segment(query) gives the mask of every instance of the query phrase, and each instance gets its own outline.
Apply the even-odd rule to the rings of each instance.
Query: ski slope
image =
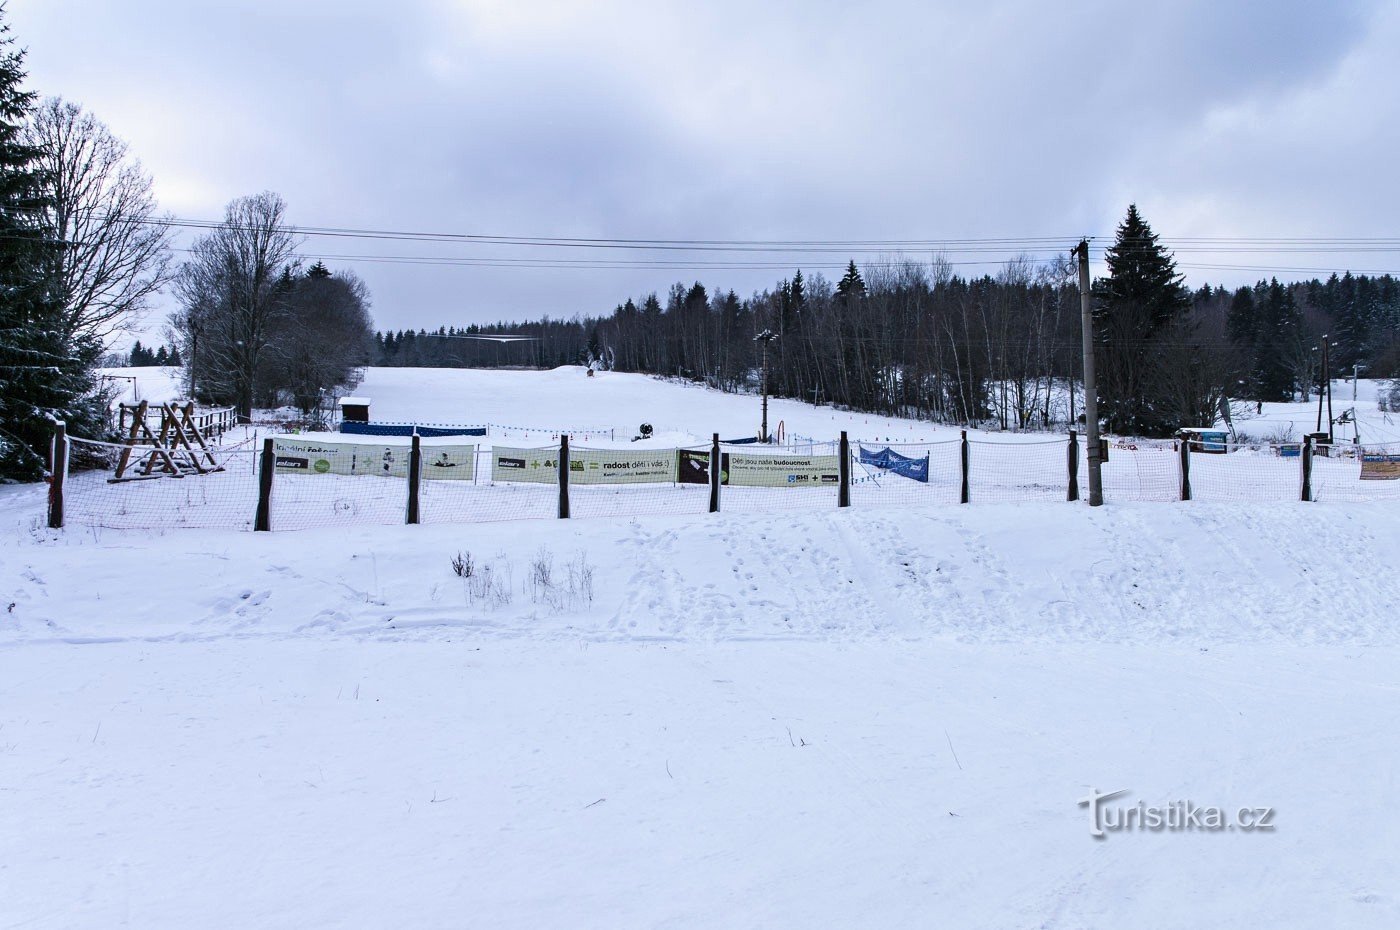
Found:
[[[1399,576],[1400,504],[1116,503],[1097,509],[1054,502],[757,514],[733,513],[401,526],[344,526],[296,531],[44,529],[41,487],[0,489],[0,927],[578,926],[583,927],[1392,927],[1400,925],[1400,815],[1385,804],[1400,769]],[[361,389],[384,420],[432,406],[434,421],[496,421],[521,428],[647,422],[690,436],[743,425],[757,401],[636,377],[573,378],[555,371],[513,385],[506,374],[372,371]],[[1273,807],[1278,829],[1268,833],[1134,832],[1093,839],[1082,796],[1120,789],[1131,803]],[[793,404],[792,422],[815,428],[820,418],[859,416]],[[452,558],[469,555],[471,579],[453,573]]]

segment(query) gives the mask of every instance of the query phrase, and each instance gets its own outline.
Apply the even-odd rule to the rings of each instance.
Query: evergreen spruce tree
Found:
[[[323,280],[332,276],[330,270],[325,266],[321,260],[317,260],[307,271],[307,278]]]
[[[74,435],[94,435],[102,421],[102,407],[95,391],[94,369],[101,347],[90,340],[70,341],[64,334],[54,271],[61,246],[43,228],[40,211],[47,205],[44,180],[36,165],[39,152],[21,142],[22,127],[34,103],[34,93],[22,89],[24,52],[16,48],[0,6],[0,480],[27,480],[39,477],[45,468],[54,421],[63,420]]]
[[[1115,244],[1105,253],[1110,276],[1095,283],[1094,331],[1100,374],[1100,410],[1111,431],[1145,435],[1167,435],[1177,424],[1170,423],[1157,384],[1161,383],[1156,343],[1169,332],[1181,338],[1180,327],[1173,327],[1190,308],[1190,297],[1176,269],[1174,260],[1133,204],[1129,206],[1127,215],[1116,231]]]
[[[138,338],[130,352],[129,367],[142,367],[146,365],[146,351]]]
[[[171,348],[168,360],[168,365],[176,367],[181,367],[183,364],[177,344]]]
[[[1290,289],[1279,283],[1275,277],[1265,286],[1261,286],[1262,298],[1259,302],[1257,341],[1251,378],[1257,400],[1284,402],[1292,399],[1295,386],[1295,375],[1289,360],[1295,355],[1302,336],[1300,315]]]
[[[836,286],[836,295],[839,300],[849,303],[858,300],[866,295],[866,286],[854,261],[851,260],[845,273]]]
[[[798,268],[790,285],[789,294],[794,313],[799,314],[806,308],[806,297],[805,284],[802,272]]]

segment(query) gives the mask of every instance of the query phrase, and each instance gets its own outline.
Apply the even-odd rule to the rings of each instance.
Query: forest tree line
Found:
[[[997,274],[964,278],[945,262],[886,261],[859,268],[853,260],[837,282],[801,272],[747,298],[696,283],[622,302],[609,315],[375,334],[376,363],[385,366],[494,367],[593,364],[607,369],[686,378],[726,391],[758,391],[762,374],[757,332],[771,330],[768,385],[771,394],[883,414],[1014,429],[1050,428],[1081,421],[1075,397],[1082,375],[1081,308],[1075,268],[1068,255],[1058,262],[1009,261]],[[1329,335],[1332,375],[1350,374],[1357,364],[1371,377],[1400,377],[1400,282],[1390,276],[1341,275],[1285,284],[1272,279],[1236,289],[1184,287],[1173,258],[1134,206],[1130,207],[1106,256],[1109,274],[1094,283],[1095,354],[1104,424],[1114,432],[1162,436],[1179,426],[1213,424],[1224,402],[1308,399],[1322,378],[1320,342]],[[455,336],[525,333],[536,341],[506,345]]]

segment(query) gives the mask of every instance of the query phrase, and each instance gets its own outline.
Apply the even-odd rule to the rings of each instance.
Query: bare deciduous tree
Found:
[[[280,276],[296,263],[296,237],[285,224],[285,203],[278,194],[268,192],[236,199],[227,206],[223,223],[195,243],[176,280],[176,290],[183,306],[171,319],[171,328],[180,338],[192,381],[191,394],[234,404],[245,423],[251,418],[260,361],[290,306]]]
[[[138,321],[148,307],[149,299],[169,281],[169,229],[157,218],[151,179],[130,155],[126,143],[111,133],[107,126],[75,104],[50,97],[38,105],[25,129],[26,143],[39,151],[38,165],[44,173],[51,200],[44,216],[52,235],[66,245],[57,253],[54,279],[60,289],[66,338],[90,338],[100,343]]]

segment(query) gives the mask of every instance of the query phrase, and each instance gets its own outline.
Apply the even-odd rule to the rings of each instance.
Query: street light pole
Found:
[[[761,343],[762,349],[762,422],[760,440],[765,443],[769,443],[768,420],[768,385],[769,379],[768,356],[768,347],[770,342],[778,337],[771,330],[765,329],[754,337],[756,341]]]

